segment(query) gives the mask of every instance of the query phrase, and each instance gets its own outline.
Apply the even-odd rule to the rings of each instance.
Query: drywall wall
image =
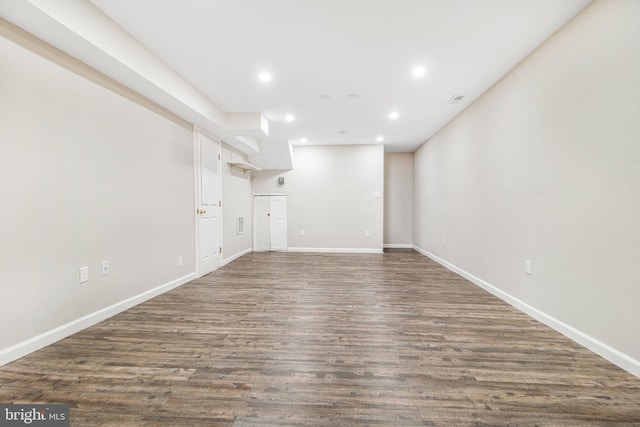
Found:
[[[288,197],[288,240],[290,250],[338,251],[357,252],[381,252],[383,247],[383,208],[384,158],[383,145],[352,145],[348,146],[296,146],[293,150],[294,169],[289,171],[263,171],[257,173],[252,182],[253,193],[286,193]],[[277,177],[285,177],[285,182],[282,187],[277,184]]]
[[[222,233],[223,239],[223,265],[252,250],[252,203],[251,172],[247,172],[235,167],[231,167],[227,162],[241,162],[247,160],[246,155],[222,143],[222,215],[223,229]],[[238,233],[237,221],[240,216],[244,217],[244,230],[243,234]]]
[[[63,54],[41,43],[22,40],[24,35],[16,35],[15,39],[0,38],[0,181],[2,185],[2,201],[0,205],[0,325],[0,363],[4,363],[109,316],[161,291],[180,284],[194,276],[195,262],[193,131],[177,118],[172,121],[61,66],[65,63],[91,73]],[[27,46],[31,43],[58,63],[51,62],[11,40]],[[89,282],[79,284],[79,268],[88,266]],[[100,262],[109,260],[110,272],[105,277],[100,274]],[[182,257],[184,265],[178,266],[178,257]]]
[[[385,195],[384,210],[384,246],[390,248],[412,248],[413,198],[413,153],[386,153],[384,159],[384,191]]]
[[[606,0],[593,3],[415,153],[414,242],[420,248],[512,298],[574,338],[640,376],[640,341],[638,337],[640,289],[637,272],[633,268],[640,252],[640,196],[640,126],[638,100],[640,96],[640,2],[629,0]],[[525,274],[525,260],[532,261],[532,275]]]

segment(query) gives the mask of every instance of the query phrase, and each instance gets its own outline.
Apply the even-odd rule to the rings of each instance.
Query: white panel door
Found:
[[[254,251],[268,251],[271,249],[270,236],[270,210],[271,202],[269,196],[254,196],[254,216],[255,220],[254,229]]]
[[[199,252],[198,273],[203,276],[221,266],[220,237],[220,192],[219,143],[203,135],[198,134],[199,166],[199,192],[197,212],[198,218],[198,242]]]
[[[271,240],[271,250],[276,251],[286,251],[288,246],[287,243],[287,196],[271,196],[271,224],[270,228]]]
[[[254,198],[254,251],[286,251],[288,246],[287,237],[287,199],[286,195],[256,195]]]

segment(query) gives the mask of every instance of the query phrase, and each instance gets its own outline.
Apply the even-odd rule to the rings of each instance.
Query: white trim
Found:
[[[356,248],[318,248],[296,247],[289,247],[287,251],[292,252],[315,253],[354,253],[373,254],[377,254],[384,253],[382,249]]]
[[[288,193],[284,193],[280,192],[282,193],[253,193],[253,196],[288,196]]]
[[[623,369],[640,378],[640,361],[636,360],[624,353],[571,326],[536,308],[500,289],[431,253],[414,245],[413,249],[463,277],[530,316],[585,347]]]
[[[409,243],[407,244],[385,244],[384,243],[383,248],[396,249],[413,249],[414,247],[415,246]]]
[[[89,314],[19,343],[7,348],[0,350],[0,366],[4,365],[83,330],[109,318],[128,309],[197,278],[196,272],[194,272],[170,282],[152,289]]]
[[[253,252],[253,249],[254,248],[250,247],[233,255],[228,258],[224,259],[222,262],[222,266],[224,266],[230,263],[240,257],[249,253]]]

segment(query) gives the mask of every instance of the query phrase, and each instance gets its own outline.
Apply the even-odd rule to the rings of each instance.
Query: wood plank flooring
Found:
[[[640,379],[618,368],[417,253],[410,251],[396,251],[378,255],[255,253],[246,255],[225,267],[24,358],[0,368],[0,403],[70,403],[72,426],[226,426],[239,427],[300,426],[633,426],[640,426]]]

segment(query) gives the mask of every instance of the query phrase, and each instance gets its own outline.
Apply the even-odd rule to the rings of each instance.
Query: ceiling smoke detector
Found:
[[[455,104],[464,98],[464,96],[460,95],[455,95],[447,102],[450,104]]]

